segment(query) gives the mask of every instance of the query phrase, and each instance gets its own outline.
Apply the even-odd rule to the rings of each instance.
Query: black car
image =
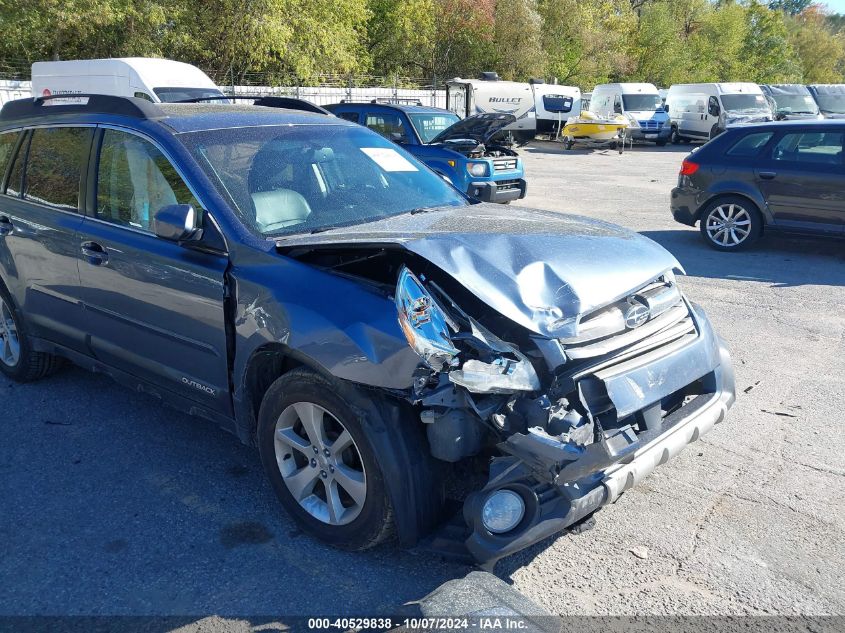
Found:
[[[671,192],[671,207],[674,218],[679,222],[692,226],[699,222],[702,235],[708,244],[719,250],[734,251],[748,247],[766,231],[773,231],[840,236],[845,235],[845,165],[843,161],[843,141],[845,137],[845,121],[795,121],[751,125],[730,129],[692,153],[682,163],[678,184]]]

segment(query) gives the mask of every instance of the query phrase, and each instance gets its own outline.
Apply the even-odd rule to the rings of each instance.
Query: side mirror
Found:
[[[390,136],[390,140],[396,143],[404,143],[406,139],[406,138],[402,133],[398,132],[391,132],[389,136]]]
[[[670,109],[670,108],[669,104],[664,104],[663,108],[664,112],[669,113]]]
[[[202,230],[199,226],[199,220],[198,215],[192,205],[184,204],[164,206],[155,213],[153,221],[153,231],[156,236],[166,240],[180,242],[196,240],[200,239],[202,235]]]
[[[622,114],[622,105],[619,103],[615,103],[614,106],[614,113],[621,114]]]

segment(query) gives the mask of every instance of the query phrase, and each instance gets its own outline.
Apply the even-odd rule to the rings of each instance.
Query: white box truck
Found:
[[[505,113],[514,115],[517,120],[505,129],[522,142],[531,140],[539,133],[555,135],[560,124],[564,124],[571,113],[578,114],[581,108],[581,93],[578,87],[544,83],[536,80],[526,83],[500,80],[495,72],[485,72],[476,80],[456,78],[447,82],[447,108],[462,118],[478,113]]]
[[[629,123],[628,132],[632,139],[653,142],[660,146],[666,145],[670,136],[669,118],[663,106],[663,100],[656,86],[650,83],[610,83],[595,86],[590,97],[590,111],[602,118],[612,118],[617,115],[624,115]]]
[[[170,102],[214,96],[223,96],[222,92],[204,72],[192,65],[172,60],[153,58],[114,58],[102,59],[37,62],[32,65],[32,97],[38,97],[65,94],[101,94],[141,98],[156,102]]]
[[[667,95],[666,104],[672,127],[672,141],[676,143],[686,140],[709,140],[729,127],[746,123],[773,121],[773,112],[759,85],[745,82],[723,83],[678,84],[671,86]]]

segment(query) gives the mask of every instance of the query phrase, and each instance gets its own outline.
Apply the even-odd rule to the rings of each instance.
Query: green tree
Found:
[[[547,74],[563,83],[580,85],[589,90],[598,83],[626,78],[634,70],[635,63],[630,50],[631,37],[636,27],[636,17],[628,0],[544,0],[537,5],[543,20],[543,48],[546,58]]]
[[[745,12],[747,30],[744,44],[740,52],[745,68],[743,78],[759,83],[781,83],[800,82],[802,74],[800,64],[791,45],[783,13],[779,11],[775,11],[755,0],[751,0]]]
[[[789,15],[798,15],[815,3],[814,0],[772,0],[768,5],[772,10],[781,11]]]
[[[545,71],[545,61],[541,44],[542,32],[542,18],[538,12],[536,0],[505,0],[495,4],[493,50],[495,54],[495,67],[504,79],[517,80],[526,80],[532,77],[542,77]]]
[[[797,52],[802,69],[804,83],[840,83],[843,79],[843,65],[845,61],[845,41],[842,34],[831,31],[822,12],[817,7],[811,7],[790,19],[788,23],[791,44]]]

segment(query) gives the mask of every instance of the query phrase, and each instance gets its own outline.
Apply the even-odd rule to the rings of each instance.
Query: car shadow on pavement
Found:
[[[675,230],[641,231],[641,234],[659,243],[676,257],[689,276],[747,281],[759,281],[782,287],[790,287],[806,285],[833,286],[845,286],[845,241],[828,238],[809,238],[766,235],[748,250],[731,253],[717,251],[707,246],[703,241],[698,230],[682,227]]]

